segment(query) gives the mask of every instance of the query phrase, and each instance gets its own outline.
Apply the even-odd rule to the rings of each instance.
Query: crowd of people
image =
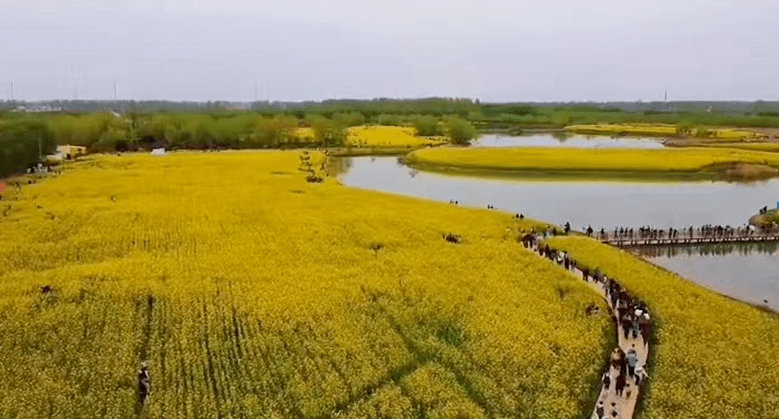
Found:
[[[619,400],[628,400],[631,396],[631,382],[638,390],[648,379],[646,368],[646,359],[641,359],[640,349],[648,349],[652,334],[653,318],[645,304],[628,294],[622,286],[596,268],[592,271],[584,266],[579,268],[584,281],[593,283],[601,287],[618,323],[618,332],[624,337],[623,346],[631,345],[626,351],[620,347],[614,348],[610,361],[609,370],[603,374],[601,381],[601,390],[594,414],[598,419],[607,418],[613,419],[621,417],[622,406]],[[579,265],[568,253],[554,249],[542,241],[542,236],[533,231],[521,237],[521,241],[526,248],[537,251],[539,255],[555,262],[570,271],[576,271]],[[641,344],[641,348],[635,346]]]
[[[637,229],[625,227],[615,227],[613,231],[608,231],[602,228],[596,233],[590,225],[584,230],[588,236],[597,238],[601,240],[618,241],[627,241],[636,242],[654,240],[667,240],[675,242],[685,242],[694,239],[700,239],[723,240],[739,238],[748,238],[756,236],[766,236],[779,235],[779,227],[775,226],[757,227],[750,225],[745,225],[737,227],[707,224],[700,227],[687,226],[681,229],[670,228],[666,229],[660,229],[650,226],[644,226]]]

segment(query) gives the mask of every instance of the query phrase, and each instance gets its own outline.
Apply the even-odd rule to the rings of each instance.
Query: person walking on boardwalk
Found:
[[[624,372],[625,371],[621,371],[619,375],[616,377],[615,386],[615,390],[617,395],[621,397],[623,395],[624,389],[626,385],[626,376]]]
[[[650,315],[648,311],[644,310],[642,315],[639,319],[639,330],[641,334],[642,339],[645,346],[648,346],[651,335],[652,321]]]
[[[611,366],[620,371],[620,374],[624,370],[625,354],[620,348],[615,348],[612,352],[610,360]]]
[[[627,369],[628,376],[634,377],[635,373],[635,369],[638,362],[638,356],[635,349],[635,344],[633,344],[630,350],[628,350],[626,355]]]
[[[598,419],[602,419],[603,418],[605,413],[605,409],[604,404],[602,399],[598,401],[598,402],[596,410],[597,417]]]
[[[637,387],[640,387],[645,380],[648,376],[643,366],[639,365],[635,368],[635,383]]]

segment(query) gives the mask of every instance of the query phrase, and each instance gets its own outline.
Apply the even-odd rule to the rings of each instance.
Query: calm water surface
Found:
[[[635,252],[654,263],[733,297],[757,304],[766,305],[774,310],[779,310],[779,244],[775,243],[728,244],[674,247],[657,247],[645,249],[636,249]]]
[[[715,224],[737,226],[742,225],[763,206],[779,201],[779,179],[749,184],[718,182],[656,183],[614,183],[591,181],[582,182],[503,180],[448,175],[418,171],[399,163],[397,157],[357,157],[342,160],[343,172],[340,178],[345,185],[442,201],[457,200],[462,205],[483,208],[488,204],[511,213],[520,213],[560,224],[570,221],[575,229],[623,226],[637,227],[647,225],[659,228],[682,228],[689,225]],[[779,257],[775,246],[757,244],[715,248],[708,247],[660,248],[645,256],[653,262],[690,279],[739,299],[761,304],[768,299],[770,308],[779,309]]]
[[[661,148],[665,146],[656,138],[634,137],[619,137],[572,135],[561,133],[544,133],[518,136],[496,135],[490,134],[481,136],[472,142],[472,146],[497,148],[504,147],[553,147],[576,148],[623,148],[644,149]]]
[[[755,183],[699,182],[638,183],[590,181],[572,182],[568,181],[510,180],[457,176],[419,171],[398,163],[396,157],[358,157],[346,159],[347,170],[339,177],[348,186],[427,198],[442,201],[457,200],[462,205],[484,208],[487,204],[512,213],[521,213],[559,224],[571,222],[573,228],[584,230],[588,226],[607,229],[622,226],[638,227],[648,225],[658,228],[680,228],[690,225],[716,224],[736,226],[742,225],[763,206],[779,201],[779,179]]]

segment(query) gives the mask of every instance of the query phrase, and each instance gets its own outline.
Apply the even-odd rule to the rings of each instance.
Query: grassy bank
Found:
[[[765,214],[761,214],[753,216],[750,220],[750,224],[769,226],[773,224],[779,224],[779,209],[771,209]]]
[[[774,372],[779,371],[779,320],[776,315],[724,297],[660,268],[639,260],[627,253],[586,238],[565,237],[550,239],[551,246],[569,251],[577,260],[592,268],[597,267],[608,276],[615,278],[631,293],[647,303],[655,318],[655,334],[648,392],[643,418],[682,418],[745,417],[779,418],[779,376]]]
[[[136,372],[141,360],[149,360],[153,388],[144,417],[217,416],[247,417],[362,418],[457,417],[580,418],[588,408],[614,332],[607,314],[587,316],[586,307],[605,304],[582,283],[528,252],[515,240],[520,230],[537,224],[512,220],[511,215],[345,188],[329,178],[323,183],[306,183],[299,152],[245,152],[209,153],[179,152],[156,158],[143,153],[93,157],[65,167],[64,175],[4,193],[0,215],[0,361],[10,379],[0,381],[0,417],[135,417]],[[463,241],[456,245],[442,239],[445,233],[458,234]]]
[[[739,177],[736,169],[745,165],[765,168],[771,174],[779,165],[779,155],[767,152],[710,148],[683,148],[648,150],[622,149],[582,149],[534,148],[476,149],[446,147],[414,151],[406,157],[410,164],[442,168],[454,168],[478,171],[515,173],[532,172],[570,174],[587,174],[602,175],[611,173],[621,177],[633,175],[638,177],[657,174],[681,175],[693,178],[725,178],[729,176]]]

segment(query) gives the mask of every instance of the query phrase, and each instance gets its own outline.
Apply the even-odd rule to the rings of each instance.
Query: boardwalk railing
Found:
[[[612,233],[614,232],[592,234],[592,235],[603,243],[621,247],[638,246],[655,246],[705,244],[730,243],[779,242],[779,231],[774,230],[767,232],[739,232],[705,233],[698,231],[693,231],[692,233],[679,231],[675,234],[662,234]]]

